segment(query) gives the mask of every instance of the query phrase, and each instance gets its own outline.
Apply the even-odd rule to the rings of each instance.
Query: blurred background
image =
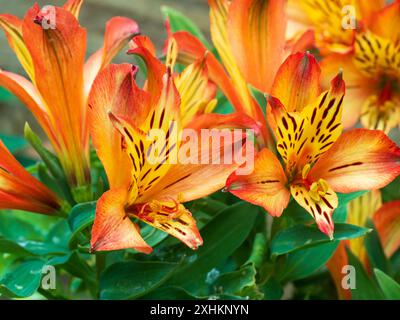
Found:
[[[166,35],[163,23],[163,17],[160,7],[166,5],[180,11],[189,17],[208,35],[208,8],[206,0],[85,0],[80,13],[80,24],[88,30],[87,56],[102,46],[105,22],[114,16],[125,16],[136,20],[139,24],[143,34],[150,36],[160,50]],[[40,131],[33,118],[17,99],[0,91],[0,135],[23,135],[23,126],[26,120],[32,125],[36,132]],[[22,18],[27,10],[37,1],[40,6],[49,5],[63,5],[66,0],[11,0],[0,0],[0,13],[12,14]],[[20,74],[25,74],[14,54],[9,47],[3,32],[0,30],[0,68]],[[113,61],[118,62],[134,62],[133,58],[126,55],[124,51]]]

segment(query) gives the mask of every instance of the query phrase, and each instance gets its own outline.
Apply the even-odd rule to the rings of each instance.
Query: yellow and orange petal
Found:
[[[385,253],[387,257],[391,257],[400,247],[400,200],[396,200],[384,204],[373,216],[373,221],[383,246]]]
[[[378,189],[385,186],[397,177],[400,173],[400,148],[381,131],[376,130],[358,129],[354,129],[341,135],[336,142],[316,163],[309,173],[310,177],[315,181],[321,178],[326,180],[335,192],[347,193],[362,190]]]
[[[280,216],[289,203],[290,193],[286,186],[287,178],[279,161],[273,153],[267,149],[262,149],[257,155],[255,159],[254,170],[250,175],[240,175],[236,173],[232,173],[229,177],[226,183],[226,187],[228,191],[241,199],[260,206],[264,207],[265,210],[273,216]]]
[[[133,248],[140,252],[148,254],[152,252],[152,248],[144,241],[137,226],[131,221],[125,210],[125,206],[127,197],[127,193],[125,189],[113,189],[103,194],[97,203],[95,221],[92,229],[91,246],[91,251],[104,251],[117,250],[129,248]]]
[[[33,177],[21,166],[8,150],[0,139],[0,209],[16,209],[46,214],[56,214],[61,207],[61,203],[59,199],[54,193]]]

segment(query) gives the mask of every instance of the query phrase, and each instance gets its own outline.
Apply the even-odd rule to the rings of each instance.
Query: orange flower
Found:
[[[342,134],[341,116],[345,85],[340,74],[332,80],[330,90],[319,93],[319,79],[320,69],[315,59],[309,54],[298,53],[289,57],[278,71],[272,91],[277,97],[269,97],[269,117],[277,139],[277,149],[285,164],[283,168],[277,157],[269,149],[264,149],[256,156],[254,173],[247,176],[232,174],[227,181],[227,187],[229,191],[240,198],[263,207],[273,216],[280,216],[289,203],[290,195],[312,215],[321,231],[333,239],[334,228],[332,214],[338,203],[336,192],[347,193],[356,191],[380,188],[386,185],[400,174],[400,149],[383,132],[363,129],[355,129]]]
[[[127,18],[115,17],[107,23],[103,47],[93,54],[85,64],[86,38],[86,31],[79,24],[77,17],[83,0],[70,0],[62,7],[47,6],[41,10],[37,4],[30,8],[22,20],[14,16],[6,14],[0,15],[0,25],[5,32],[9,43],[31,81],[19,75],[6,71],[0,70],[0,84],[20,98],[33,114],[47,135],[58,156],[72,188],[78,187],[89,188],[90,181],[89,158],[89,139],[87,121],[87,97],[94,79],[98,72],[105,67],[118,52],[138,30],[137,23]],[[76,191],[76,197],[80,197],[80,192]]]
[[[376,0],[372,1],[358,0],[339,0],[335,1],[315,0],[288,0],[288,16],[289,20],[287,33],[287,37],[292,38],[302,34],[308,30],[314,34],[315,44],[320,51],[324,55],[331,52],[344,53],[351,51],[353,46],[356,30],[360,25],[364,19],[373,19],[375,12],[381,9],[385,6],[385,0]]]
[[[345,128],[352,127],[359,119],[364,128],[379,129],[387,133],[392,129],[400,125],[400,32],[400,1],[397,1],[386,7],[364,22],[364,28],[357,31],[353,50],[345,54],[329,54],[322,63],[323,77],[323,85],[326,85],[328,79],[337,68],[343,68],[345,79],[349,89],[345,101],[344,115],[343,119]]]
[[[178,151],[185,147],[186,143],[180,139],[187,110],[186,106],[182,106],[188,99],[181,98],[176,85],[180,85],[182,75],[173,76],[171,69],[171,60],[167,59],[167,67],[155,58],[154,48],[147,37],[135,37],[130,53],[138,55],[147,63],[147,80],[143,89],[138,87],[134,79],[137,69],[128,64],[111,65],[99,74],[94,83],[89,99],[89,120],[92,139],[98,155],[104,166],[110,183],[110,189],[98,201],[91,242],[92,250],[113,250],[127,248],[134,248],[141,252],[148,253],[152,250],[141,237],[139,227],[129,218],[136,218],[179,239],[191,248],[196,249],[202,242],[195,220],[182,203],[203,197],[222,188],[229,174],[237,168],[237,164],[199,164],[180,164],[172,161]],[[199,153],[195,155],[197,159],[206,159],[211,151],[224,147],[210,145],[206,148],[201,148]],[[165,137],[160,146],[157,137],[150,138],[153,129],[163,133]],[[153,150],[160,157],[160,161],[150,161]],[[235,145],[242,146],[242,136],[238,140],[232,140],[231,148]]]
[[[249,89],[248,84],[263,92],[270,92],[275,73],[288,52],[300,50],[308,44],[307,40],[308,35],[300,36],[296,41],[286,44],[285,39],[286,21],[285,8],[286,0],[267,1],[263,0],[209,0],[211,29],[211,37],[221,59],[222,66],[212,53],[208,52],[206,62],[211,80],[217,84],[235,108],[236,111],[251,117],[259,123],[263,140],[260,145],[268,144],[272,146],[273,142],[269,133],[262,110],[253,97]],[[187,32],[180,31],[170,35],[177,41],[179,52],[178,61],[185,63],[189,63],[204,56],[207,51],[206,47],[196,38]]]
[[[39,213],[53,215],[59,213],[61,206],[61,201],[54,193],[33,177],[24,169],[7,149],[0,139],[0,209],[11,209],[22,210]]]
[[[373,221],[386,257],[389,258],[400,248],[400,230],[398,226],[400,222],[400,201],[397,200],[382,204],[381,194],[379,190],[372,190],[372,191],[350,202],[348,206],[348,223],[364,227],[367,227],[369,220]],[[357,257],[367,270],[370,270],[368,257],[364,242],[365,238],[359,238],[341,242],[335,253],[327,264],[336,286],[340,299],[351,299],[351,291],[343,288],[341,284],[343,277],[342,268],[349,264],[346,247]]]

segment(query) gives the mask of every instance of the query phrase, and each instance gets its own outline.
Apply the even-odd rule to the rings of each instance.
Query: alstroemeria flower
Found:
[[[285,49],[296,51],[301,50],[305,41],[303,36],[293,43],[286,44],[285,40],[286,20],[285,10],[286,6],[286,0],[269,1],[265,0],[209,0],[210,12],[210,25],[212,41],[221,59],[222,65],[212,53],[208,53],[206,60],[210,79],[215,82],[232,104],[236,111],[251,117],[259,123],[263,140],[261,144],[273,145],[262,110],[253,97],[248,87],[248,83],[262,92],[270,92],[275,74],[284,58],[286,53]],[[179,61],[187,64],[204,56],[208,50],[197,38],[185,31],[179,31],[171,35],[177,42],[179,50]]]
[[[61,208],[61,200],[50,190],[39,181],[29,174],[18,162],[5,146],[0,139],[0,209],[12,209],[21,210],[51,215],[57,214]]]
[[[364,20],[364,28],[357,31],[354,48],[351,52],[344,54],[331,54],[324,59],[321,65],[323,72],[323,85],[327,85],[327,80],[337,68],[343,68],[348,91],[344,102],[345,106],[343,119],[345,128],[352,127],[359,119],[364,127],[371,129],[380,129],[387,133],[395,127],[400,125],[400,5],[400,1],[396,1],[374,15],[368,20]]]
[[[356,30],[360,26],[361,20],[372,18],[373,20],[375,12],[381,9],[385,6],[385,0],[376,0],[372,1],[358,0],[339,0],[335,1],[317,0],[288,0],[288,17],[289,19],[287,33],[287,38],[296,38],[296,35],[303,34],[308,30],[314,34],[315,42],[316,47],[320,50],[323,55],[333,52],[344,53],[351,51],[353,46]]]
[[[395,252],[400,248],[400,230],[398,226],[400,222],[400,200],[393,201],[382,204],[381,194],[379,190],[373,190],[365,194],[349,203],[347,213],[348,217],[346,222],[363,227],[368,227],[369,221],[372,221],[375,227],[385,254],[387,258],[392,257]],[[355,255],[368,271],[370,268],[368,257],[365,246],[365,238],[351,239],[353,240],[342,241],[332,257],[327,264],[336,286],[340,298],[351,299],[351,290],[344,289],[341,283],[343,276],[342,270],[345,265],[348,265],[348,256],[346,251],[346,247]]]
[[[178,151],[185,147],[185,142],[180,139],[182,131],[181,99],[175,84],[176,79],[171,70],[170,65],[166,66],[156,59],[147,37],[136,37],[130,53],[138,55],[144,60],[147,66],[147,80],[143,89],[138,87],[134,79],[137,69],[128,64],[112,65],[103,70],[96,79],[89,98],[91,136],[98,155],[104,166],[110,183],[110,189],[98,201],[91,242],[92,250],[113,250],[127,248],[134,248],[140,252],[149,253],[153,249],[142,239],[138,225],[129,218],[138,219],[179,239],[191,248],[196,249],[202,242],[195,220],[182,203],[203,197],[222,188],[229,174],[235,170],[239,164],[216,164],[211,158],[209,164],[205,164],[204,159],[208,159],[209,153],[223,147],[210,145],[206,148],[201,148],[196,156],[200,164],[183,164],[179,162],[170,161]],[[158,140],[149,139],[153,129],[164,133],[166,138],[162,145],[157,146]],[[243,136],[224,147],[231,148],[236,145],[242,146]],[[149,160],[149,156],[156,150],[161,159],[155,162]]]
[[[254,173],[247,176],[239,176],[233,173],[227,181],[227,187],[230,192],[240,198],[263,207],[273,216],[280,216],[289,203],[290,195],[304,208],[308,211],[315,220],[320,230],[332,239],[334,228],[332,213],[338,205],[338,198],[336,192],[346,193],[362,190],[381,188],[393,180],[400,172],[400,149],[383,132],[357,129],[341,134],[342,130],[341,120],[342,104],[345,93],[345,84],[340,73],[332,80],[330,90],[323,92],[319,95],[319,67],[312,55],[299,53],[288,58],[278,71],[273,90],[278,96],[269,98],[269,103],[275,122],[275,132],[277,140],[277,149],[284,162],[283,168],[278,158],[269,150],[264,149],[256,156]]]
[[[70,0],[62,7],[47,6],[42,11],[37,4],[30,8],[22,20],[14,16],[7,14],[0,14],[0,25],[4,30],[11,48],[15,53],[30,80],[22,76],[6,71],[0,70],[0,84],[13,93],[29,108],[47,135],[60,160],[71,187],[87,187],[90,181],[89,160],[89,134],[87,122],[87,97],[95,77],[100,70],[105,67],[118,52],[139,30],[136,22],[127,18],[119,17],[112,18],[106,25],[104,45],[85,62],[86,42],[86,30],[80,26],[77,18],[83,0]]]

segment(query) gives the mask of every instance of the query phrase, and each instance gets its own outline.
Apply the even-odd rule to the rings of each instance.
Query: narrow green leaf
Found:
[[[265,236],[261,233],[257,233],[254,239],[252,250],[249,258],[247,262],[245,263],[252,263],[256,268],[260,267],[264,259],[267,249]]]
[[[9,253],[14,254],[20,256],[26,256],[33,255],[38,256],[57,255],[61,255],[65,254],[68,250],[66,248],[49,243],[42,242],[36,241],[16,241],[5,239],[0,237],[0,252],[5,253]]]
[[[69,247],[71,248],[75,246],[78,240],[81,231],[82,231],[89,227],[93,223],[95,216],[96,204],[96,200],[91,202],[83,203],[75,205],[68,216],[68,221],[72,233],[69,242]]]
[[[381,270],[386,273],[390,273],[390,264],[388,259],[387,259],[378,234],[371,220],[367,224],[373,231],[366,236],[364,240],[364,244],[367,252],[368,260],[372,268],[376,268]]]
[[[162,284],[171,276],[173,271],[177,268],[178,264],[166,262],[148,262],[131,261],[113,264],[102,273],[100,281],[100,299],[132,299],[137,298],[146,294],[153,290]]]
[[[271,253],[276,256],[292,252],[297,250],[322,244],[329,243],[330,239],[314,226],[297,225],[280,231],[273,239],[271,245]],[[335,225],[334,240],[343,240],[357,238],[363,236],[372,230],[353,225],[341,223],[335,224]]]
[[[351,289],[352,300],[369,300],[382,299],[382,294],[374,281],[367,274],[363,266],[358,259],[348,248],[347,251],[349,265],[353,266],[355,269],[356,285],[355,289]]]
[[[374,273],[380,287],[383,292],[384,295],[387,300],[400,300],[400,284],[386,274],[380,270],[378,269],[374,269]]]
[[[28,123],[25,123],[24,133],[26,138],[45,163],[49,170],[55,178],[64,178],[64,174],[59,161],[57,157],[45,148],[42,143],[38,136],[33,132]]]

